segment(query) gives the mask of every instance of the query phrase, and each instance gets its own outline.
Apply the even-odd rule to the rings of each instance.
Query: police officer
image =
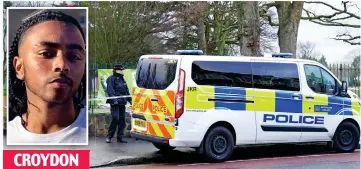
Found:
[[[125,121],[125,106],[128,101],[131,105],[131,101],[132,103],[131,97],[121,97],[123,98],[107,99],[106,103],[109,103],[111,106],[111,115],[112,119],[111,123],[109,127],[108,134],[106,139],[106,143],[110,143],[112,138],[114,135],[117,129],[118,129],[117,136],[117,142],[123,143],[127,143],[122,138],[126,124]],[[123,65],[119,64],[120,65],[114,65],[113,70],[113,75],[107,78],[106,82],[107,84],[107,91],[108,97],[125,96],[129,96],[130,94],[126,83],[124,79],[124,71],[123,73],[124,68]]]

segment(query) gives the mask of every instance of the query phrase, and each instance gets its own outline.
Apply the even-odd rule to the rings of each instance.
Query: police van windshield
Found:
[[[174,81],[176,73],[177,63],[177,59],[156,59],[144,58],[139,61],[139,62],[137,66],[136,79],[137,86],[142,88],[151,89],[156,89],[161,90],[165,89]]]

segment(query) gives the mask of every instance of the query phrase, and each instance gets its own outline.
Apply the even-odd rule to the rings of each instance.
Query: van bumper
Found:
[[[175,136],[176,134],[176,137],[172,139],[169,140],[169,145],[175,147],[199,147],[203,139],[205,132],[206,131],[200,130],[188,130],[184,131],[176,131]],[[198,129],[200,128],[199,126]]]
[[[197,139],[191,139],[193,140],[185,139],[170,139],[159,137],[147,135],[135,132],[132,132],[130,133],[132,137],[137,139],[146,141],[154,143],[168,144],[173,147],[199,147],[202,141],[202,139],[201,138]],[[195,138],[194,136],[193,138]]]
[[[170,142],[169,141],[169,139],[160,137],[152,136],[139,133],[135,132],[132,132],[130,133],[132,137],[140,140],[148,141],[154,143],[162,143],[162,144]]]
[[[187,147],[185,148],[194,147],[199,147],[201,142],[202,141],[196,140],[184,140],[170,139],[169,141],[169,145],[173,147]]]

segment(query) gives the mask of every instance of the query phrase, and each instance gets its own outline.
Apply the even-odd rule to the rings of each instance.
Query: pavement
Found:
[[[105,166],[110,165],[118,161],[125,161],[140,158],[146,156],[146,154],[155,152],[157,150],[151,143],[138,140],[136,140],[133,138],[124,138],[129,143],[117,143],[115,138],[112,139],[112,143],[105,143],[105,137],[90,137],[88,146],[20,146],[6,145],[6,137],[4,134],[4,149],[53,149],[58,150],[56,149],[73,150],[90,150],[90,165],[94,167],[99,166]]]

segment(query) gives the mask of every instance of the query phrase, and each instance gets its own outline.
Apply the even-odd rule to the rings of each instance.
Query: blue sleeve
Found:
[[[106,82],[107,82],[107,93],[109,97],[115,96],[114,83],[114,78],[112,78],[112,76],[108,78]]]

